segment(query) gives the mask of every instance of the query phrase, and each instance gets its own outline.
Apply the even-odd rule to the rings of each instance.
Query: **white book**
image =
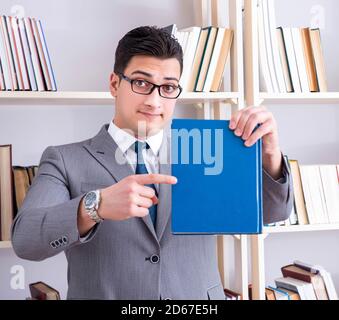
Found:
[[[27,35],[27,37],[31,54],[33,66],[34,73],[37,84],[38,91],[45,91],[45,89],[42,71],[36,45],[34,38],[31,20],[30,18],[24,18],[24,23]]]
[[[297,225],[298,223],[298,219],[297,214],[295,208],[295,207],[293,204],[291,211],[290,218],[289,216],[289,221],[291,225]]]
[[[275,72],[278,84],[279,90],[279,92],[284,93],[288,92],[287,91],[287,87],[285,82],[279,50],[277,36],[276,31],[277,25],[276,27],[275,6],[275,2],[271,0],[263,0],[264,4],[267,8],[269,23],[269,31],[271,39],[271,44],[274,66]]]
[[[315,292],[312,284],[310,283],[289,277],[283,277],[285,278],[280,278],[275,280],[276,286],[282,288],[284,288],[291,291],[296,292],[299,294],[301,300],[317,300]]]
[[[295,56],[294,45],[293,41],[291,28],[282,28],[285,44],[288,61],[293,86],[295,94],[296,93],[302,93],[298,70],[296,58]]]
[[[19,60],[18,49],[15,42],[13,29],[12,22],[13,17],[6,16],[5,18],[6,20],[8,35],[12,54],[14,65],[15,72],[18,84],[19,91],[20,90],[24,90],[24,85],[23,80],[22,73]]]
[[[338,300],[338,297],[334,284],[331,274],[322,267],[323,266],[317,265],[313,265],[309,264],[299,261],[294,261],[294,264],[304,269],[313,273],[319,273],[322,278],[323,278],[329,300]]]
[[[303,43],[301,35],[301,32],[299,28],[292,28],[292,35],[295,54],[297,65],[299,76],[302,92],[310,92],[310,91],[307,72],[305,59],[303,47]]]
[[[183,70],[180,81],[180,85],[182,86],[183,90],[183,91],[187,91],[188,84],[190,79],[190,76],[192,69],[193,62],[198,43],[201,29],[200,27],[193,27],[182,30],[182,31],[186,31],[189,32],[186,51],[185,52],[183,66]]]
[[[276,30],[278,46],[279,50],[280,58],[286,88],[286,92],[291,93],[289,92],[293,92],[293,87],[292,80],[290,75],[290,71],[287,58],[285,45],[282,28],[281,27]]]
[[[0,90],[3,90],[1,91],[5,90],[5,84],[3,74],[1,63],[1,57],[0,60]]]
[[[22,44],[22,40],[19,33],[18,22],[18,18],[12,16],[11,20],[12,28],[13,28],[14,40],[16,45],[19,62],[23,84],[23,89],[26,90],[30,90],[31,88],[29,80],[28,71],[27,72],[26,62],[25,58]]]
[[[37,24],[38,30],[42,45],[43,50],[47,65],[48,71],[49,76],[51,80],[52,90],[52,91],[56,91],[57,89],[54,74],[52,67],[51,60],[50,62],[50,57],[47,46],[45,37],[42,26],[40,19],[39,21],[38,19]]]
[[[268,66],[270,74],[274,92],[279,93],[280,91],[278,83],[277,76],[275,69],[273,55],[272,43],[271,38],[269,21],[268,12],[268,8],[266,4],[265,0],[259,0],[260,6],[262,7],[263,13],[264,31],[266,47],[266,52],[267,56]]]
[[[27,72],[28,70],[28,75],[32,91],[37,91],[37,86],[33,68],[33,66],[31,54],[29,47],[26,30],[24,24],[23,19],[19,18],[18,21],[19,30],[22,41],[22,45],[25,58],[26,62]]]
[[[224,37],[226,29],[224,28],[218,28],[217,30],[217,34],[212,54],[206,77],[205,84],[204,82],[203,92],[210,92],[216,69],[221,50],[224,39]]]
[[[4,80],[4,85],[6,90],[13,90],[12,82],[11,78],[9,60],[8,54],[6,48],[5,33],[2,20],[0,16],[0,58],[1,64]]]
[[[264,92],[270,93],[274,93],[274,89],[272,80],[271,75],[269,69],[267,51],[266,49],[265,28],[262,3],[258,2],[258,30],[259,58],[259,62],[260,90]]]
[[[7,27],[6,18],[5,16],[0,16],[3,32],[3,37],[6,53],[9,69],[11,80],[11,89],[9,90],[16,90],[18,89],[18,85],[16,73],[15,69],[14,64],[11,46],[9,36],[9,32]]]
[[[311,183],[311,180],[309,172],[309,166],[300,165],[299,167],[302,183],[302,187],[304,195],[305,203],[309,224],[316,224],[318,223],[317,216],[315,213],[311,192],[309,184]]]
[[[36,45],[43,74],[44,79],[47,87],[47,90],[50,91],[52,90],[52,86],[50,77],[49,76],[47,64],[42,45],[42,39],[40,39],[40,37],[37,26],[37,22],[33,17],[31,20],[32,24],[33,32]]]
[[[321,165],[320,168],[320,172],[322,184],[324,192],[325,200],[330,223],[339,223],[339,184],[337,174],[336,165]]]
[[[315,198],[315,205],[314,207],[316,211],[316,213],[319,217],[320,223],[324,224],[328,224],[329,222],[329,218],[328,216],[327,209],[325,201],[324,192],[321,179],[319,166],[315,165],[314,166],[310,166],[311,168],[311,172],[312,178],[310,186],[311,186],[311,193],[314,200]]]

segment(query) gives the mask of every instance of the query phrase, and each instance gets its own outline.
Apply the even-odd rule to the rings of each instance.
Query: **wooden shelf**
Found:
[[[0,249],[3,248],[12,248],[12,246],[11,241],[0,241]]]
[[[268,227],[264,227],[263,229],[263,233],[266,234],[280,233],[295,232],[305,232],[318,231],[322,231],[339,230],[339,224],[315,224],[313,225],[296,225],[288,226]]]
[[[316,93],[260,93],[259,98],[263,104],[269,104],[267,105],[276,104],[339,104],[339,92],[318,92]]]
[[[52,105],[56,104],[87,105],[113,105],[114,100],[109,92],[72,92],[70,91],[44,92],[16,91],[14,92],[4,91],[0,93],[0,106],[9,104],[13,105],[17,104],[20,105],[24,104],[28,105],[37,104],[41,105],[45,104]],[[239,93],[235,92],[220,92],[202,93],[190,92],[188,93],[183,93],[178,100],[178,104],[192,104],[208,102],[221,102],[237,104],[239,96]]]

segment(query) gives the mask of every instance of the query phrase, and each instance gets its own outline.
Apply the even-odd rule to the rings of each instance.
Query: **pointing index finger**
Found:
[[[178,182],[177,181],[176,177],[168,175],[158,174],[138,174],[140,175],[135,175],[135,179],[138,183],[143,185],[148,184],[175,184]]]

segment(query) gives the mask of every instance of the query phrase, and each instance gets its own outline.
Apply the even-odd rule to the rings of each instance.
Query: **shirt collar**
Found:
[[[122,152],[124,153],[134,144],[137,139],[131,134],[124,130],[123,130],[114,124],[113,120],[112,120],[109,125],[108,132],[116,143]],[[161,130],[156,134],[147,138],[146,141],[150,147],[154,155],[158,155],[162,142],[163,138],[163,130]]]

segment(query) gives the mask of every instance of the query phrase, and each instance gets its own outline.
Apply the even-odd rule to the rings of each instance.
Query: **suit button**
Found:
[[[51,243],[50,241],[50,245],[52,248],[56,248],[56,245],[53,240]]]
[[[157,255],[153,255],[150,257],[150,261],[152,264],[156,264],[159,263],[160,259],[161,258]]]

